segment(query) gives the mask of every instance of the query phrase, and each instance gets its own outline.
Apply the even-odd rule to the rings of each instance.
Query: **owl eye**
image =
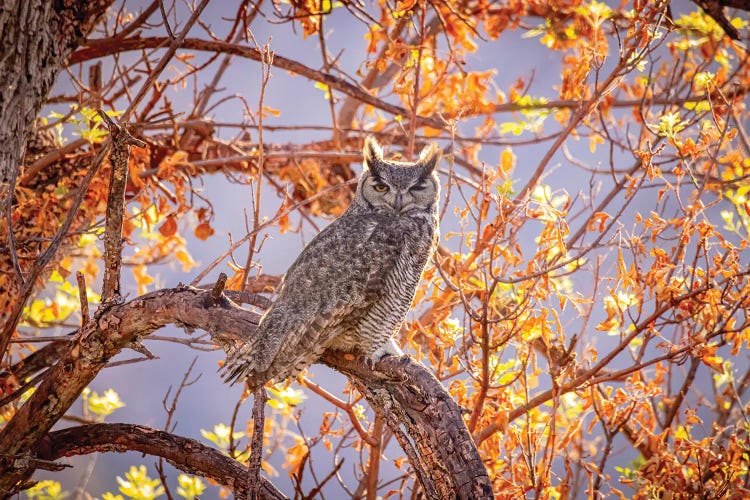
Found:
[[[387,185],[383,184],[375,184],[373,187],[373,189],[377,192],[383,193],[388,191],[389,189],[389,187]]]

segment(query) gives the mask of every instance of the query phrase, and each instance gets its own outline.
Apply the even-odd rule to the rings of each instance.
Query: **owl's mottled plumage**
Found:
[[[424,149],[416,163],[397,162],[384,159],[381,148],[373,138],[367,137],[364,148],[364,170],[358,184],[354,200],[346,212],[317,235],[306,247],[284,276],[277,299],[261,319],[255,339],[240,347],[227,361],[224,377],[230,384],[245,379],[253,390],[271,380],[279,381],[296,374],[317,360],[327,348],[360,352],[376,361],[386,354],[401,355],[401,351],[391,338],[399,329],[414,296],[421,274],[438,238],[438,213],[439,185],[436,168],[440,155],[440,149],[434,144]]]

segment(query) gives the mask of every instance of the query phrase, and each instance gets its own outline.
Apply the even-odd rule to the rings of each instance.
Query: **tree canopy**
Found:
[[[747,2],[581,1],[316,0],[209,2],[14,1],[0,12],[0,317],[0,493],[6,497],[25,488],[30,499],[89,494],[106,499],[251,495],[263,497],[548,498],[740,498],[750,495],[749,351],[750,335],[750,152],[748,94],[750,90]],[[251,336],[286,267],[308,239],[348,207],[360,168],[362,143],[374,134],[393,158],[412,159],[430,141],[442,147],[441,239],[397,340],[411,359],[387,358],[373,367],[357,356],[327,351],[323,359],[338,375],[312,368],[295,380],[269,385],[266,421],[250,418],[252,394],[233,392],[211,371],[197,375],[192,357],[217,361]],[[127,376],[103,393],[88,388],[105,367],[127,364],[127,374],[163,362],[164,377],[153,382],[164,405],[141,408],[142,422],[111,423],[124,404],[139,405]],[[196,377],[211,378],[211,392],[226,391],[227,419],[191,436],[180,433],[180,401],[190,397]],[[74,471],[81,481],[32,481],[66,466],[63,457],[129,450],[157,457],[121,471],[102,471],[92,462]],[[92,473],[118,479],[111,492],[87,490]]]

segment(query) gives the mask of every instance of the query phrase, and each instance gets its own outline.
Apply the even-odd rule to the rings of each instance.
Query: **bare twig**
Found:
[[[176,422],[172,423],[179,399],[183,389],[197,382],[201,375],[199,374],[195,379],[188,381],[192,370],[199,357],[195,356],[185,372],[178,388],[170,404],[166,405],[172,388],[171,384],[162,401],[162,406],[167,414],[167,418],[163,430],[166,432],[173,432],[176,426]],[[164,457],[159,457],[156,468],[168,499],[172,498],[171,492],[168,485],[166,474],[164,470]]]
[[[370,435],[362,426],[354,411],[353,405],[346,403],[328,392],[317,384],[313,382],[306,377],[302,377],[302,381],[305,386],[324,399],[338,408],[344,411],[348,416],[353,427],[363,441],[372,447],[376,446],[378,443],[377,437]]]
[[[109,191],[106,210],[106,227],[104,239],[104,258],[105,264],[102,297],[102,305],[119,300],[120,294],[120,270],[122,262],[122,228],[124,213],[125,190],[128,174],[128,164],[130,153],[130,146],[145,147],[145,142],[135,138],[123,127],[114,122],[103,110],[99,109],[98,112],[107,125],[111,134],[113,147],[110,156],[111,170]]]
[[[120,31],[116,33],[117,37],[123,38],[131,33],[141,27],[156,10],[161,2],[161,0],[155,0],[134,19]]]
[[[175,38],[168,20],[167,17],[167,13],[165,9],[163,0],[158,1],[160,11],[162,18],[163,24],[170,38],[173,39]]]
[[[382,444],[384,424],[385,420],[380,412],[376,412],[372,433],[376,444],[370,446],[370,451],[366,485],[367,489],[367,500],[377,500],[377,489],[380,472],[380,465],[382,450]]]
[[[80,271],[76,271],[76,276],[78,287],[79,297],[81,309],[81,323],[82,327],[85,327],[90,318],[86,284],[84,275]]]
[[[420,81],[422,60],[426,38],[426,16],[427,6],[423,2],[419,10],[419,18],[420,22],[419,31],[419,43],[417,51],[417,56],[414,69],[415,73],[414,80],[413,93],[411,105],[411,116],[409,124],[408,144],[407,153],[409,159],[412,159],[414,154],[414,143],[417,124],[418,108],[420,101]],[[369,489],[368,491],[368,500],[369,498]]]
[[[343,458],[336,463],[331,471],[323,480],[307,493],[304,497],[305,500],[309,499],[312,500],[318,498],[322,489],[328,481],[334,477],[338,473],[344,462]]]
[[[248,465],[248,473],[250,488],[250,495],[247,497],[251,500],[256,500],[260,498],[259,494],[262,483],[260,474],[261,470],[263,451],[263,442],[265,422],[265,415],[264,410],[267,399],[267,395],[264,387],[260,387],[254,394],[253,417],[253,434],[251,444],[251,452]]]

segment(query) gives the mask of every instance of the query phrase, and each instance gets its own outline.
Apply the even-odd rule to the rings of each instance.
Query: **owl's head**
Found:
[[[363,151],[364,160],[363,165],[364,169],[357,188],[356,201],[364,204],[370,209],[405,214],[414,210],[430,210],[436,207],[439,195],[439,183],[436,168],[442,152],[435,143],[424,148],[416,162],[400,162],[383,159],[383,149],[372,136],[366,138]]]

